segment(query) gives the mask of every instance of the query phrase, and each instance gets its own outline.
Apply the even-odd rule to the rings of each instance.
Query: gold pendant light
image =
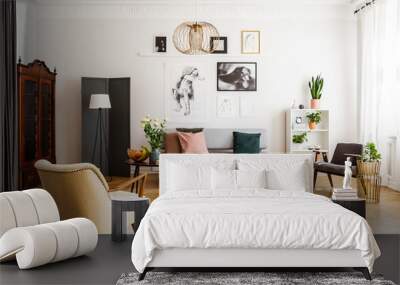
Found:
[[[213,48],[211,44],[211,37],[219,37],[218,31],[215,26],[207,22],[201,22],[196,21],[192,22],[185,22],[177,26],[174,32],[173,37],[173,42],[177,50],[182,53],[190,55],[204,54],[213,53]],[[197,0],[196,2],[196,19],[197,17]]]

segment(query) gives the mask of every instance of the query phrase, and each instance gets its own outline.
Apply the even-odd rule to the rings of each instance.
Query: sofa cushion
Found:
[[[179,132],[192,133],[198,133],[203,131],[203,128],[177,128],[175,129]]]
[[[166,133],[164,139],[164,144],[165,152],[168,153],[181,153],[182,151],[178,135],[175,131],[174,133]]]
[[[260,133],[254,134],[237,132],[233,132],[233,143],[234,153],[259,153],[260,151],[260,139],[261,135]]]
[[[190,133],[178,132],[178,136],[182,150],[183,153],[204,154],[208,153],[208,151],[205,139],[204,134],[203,132],[195,133]]]

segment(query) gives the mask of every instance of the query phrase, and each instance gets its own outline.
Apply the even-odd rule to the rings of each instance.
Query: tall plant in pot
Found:
[[[317,124],[319,124],[321,120],[321,113],[320,111],[316,111],[318,112],[309,113],[305,116],[308,118],[309,122],[309,129],[311,129],[311,130],[316,128]]]
[[[311,101],[310,106],[311,104],[311,109],[319,109],[320,105],[320,100],[322,95],[322,91],[324,83],[324,79],[320,76],[322,75],[318,75],[316,78],[312,77],[308,84],[311,96]]]
[[[147,116],[141,120],[141,125],[144,131],[147,140],[151,148],[150,158],[150,162],[156,163],[159,159],[160,151],[164,138],[165,132],[165,127],[166,121],[154,118]]]

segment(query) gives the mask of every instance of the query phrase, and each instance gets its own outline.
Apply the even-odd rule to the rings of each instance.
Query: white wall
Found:
[[[201,126],[208,127],[245,127],[266,128],[269,134],[268,143],[270,151],[285,151],[285,122],[284,112],[295,98],[297,103],[308,104],[307,82],[311,76],[321,72],[326,82],[322,106],[330,109],[332,118],[332,147],[339,141],[356,141],[356,22],[347,0],[320,0],[266,1],[220,1],[202,0],[198,11],[199,19],[209,21],[217,27],[221,35],[227,35],[229,52],[233,57],[211,55],[202,57],[180,56],[173,46],[171,39],[175,27],[183,21],[193,19],[195,10],[192,1],[140,1],[60,0],[56,1],[38,0],[35,15],[36,37],[23,43],[26,49],[36,51],[36,57],[46,61],[50,67],[57,66],[56,133],[57,158],[59,162],[74,162],[80,160],[81,105],[80,94],[80,78],[84,76],[93,77],[131,76],[132,144],[139,147],[145,141],[138,122],[145,114],[164,118],[164,63],[178,61],[206,63],[209,67],[208,82],[208,120]],[[225,119],[216,117],[216,61],[256,61],[258,65],[258,90],[256,94],[251,93],[231,94],[245,100],[255,100],[259,113],[256,117]],[[261,31],[261,54],[256,56],[240,56],[240,31],[244,29],[256,29]],[[153,39],[155,35],[168,35],[168,52],[177,57],[138,57],[138,53],[148,54],[152,52]]]
[[[34,2],[27,0],[19,0],[16,2],[17,30],[17,58],[20,57],[23,62],[29,62],[35,59],[36,53],[36,40],[35,42],[36,36],[36,6]]]

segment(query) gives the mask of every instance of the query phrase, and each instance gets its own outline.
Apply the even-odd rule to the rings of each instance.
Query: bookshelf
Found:
[[[330,133],[329,114],[329,110],[323,109],[290,109],[286,111],[286,153],[304,153],[311,152],[314,147],[318,145],[322,151],[329,151],[329,137]],[[308,122],[307,114],[312,113],[317,111],[321,112],[321,120],[315,129],[309,129]],[[307,140],[302,143],[293,143],[293,135],[300,135],[306,133]]]

